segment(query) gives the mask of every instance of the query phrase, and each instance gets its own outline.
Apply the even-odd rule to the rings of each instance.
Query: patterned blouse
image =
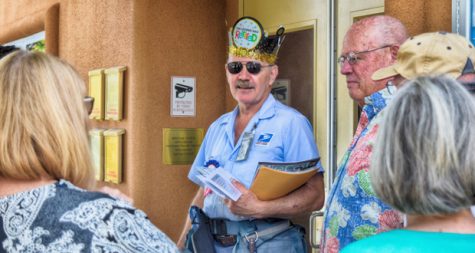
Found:
[[[384,114],[379,112],[385,108],[395,90],[388,88],[377,92],[366,98],[360,120],[354,137],[340,164],[337,175],[327,200],[324,221],[321,245],[322,253],[331,253],[338,252],[349,243],[383,231],[402,227],[402,215],[376,197],[371,186],[369,175],[370,158],[378,127]]]
[[[151,223],[143,212],[134,208],[126,202],[112,198],[106,194],[91,192],[78,188],[67,181],[61,181],[25,192],[15,194],[0,199],[0,252],[17,252],[28,253],[51,252],[55,253],[74,252],[106,252],[110,253],[131,252],[179,252],[171,240]]]

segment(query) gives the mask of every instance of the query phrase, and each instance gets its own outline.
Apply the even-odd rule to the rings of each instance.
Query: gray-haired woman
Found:
[[[446,77],[420,77],[406,84],[399,91],[387,109],[375,146],[372,166],[370,172],[374,191],[383,200],[408,216],[408,226],[404,229],[390,231],[353,243],[342,251],[346,253],[362,252],[475,252],[475,220],[470,211],[475,191],[475,101],[465,88],[456,81]]]

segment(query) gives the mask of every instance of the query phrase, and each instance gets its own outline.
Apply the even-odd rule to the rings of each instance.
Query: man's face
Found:
[[[352,64],[346,60],[341,63],[341,74],[345,74],[350,97],[362,107],[364,104],[364,98],[385,87],[386,80],[374,81],[371,79],[371,75],[377,70],[383,67],[386,67],[394,62],[393,58],[391,54],[392,47],[382,47],[386,46],[380,38],[378,42],[376,38],[381,37],[376,35],[372,36],[364,36],[369,34],[367,33],[359,33],[358,30],[350,30],[344,40],[342,51],[342,56],[347,56],[352,53],[373,50],[369,52],[357,54],[358,60]]]
[[[227,65],[226,68],[226,75],[232,96],[240,104],[238,105],[250,106],[262,104],[269,95],[272,85],[276,78],[278,73],[278,66],[269,66],[270,64],[252,59],[252,58],[230,56],[227,63],[234,62],[239,62],[242,64],[242,68],[240,72],[235,74],[229,72]],[[258,62],[261,66],[260,71],[255,74],[249,73],[245,64],[249,62]]]

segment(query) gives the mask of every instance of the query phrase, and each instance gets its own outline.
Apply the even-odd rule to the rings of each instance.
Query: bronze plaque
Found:
[[[192,164],[203,140],[204,132],[204,128],[163,128],[163,163],[167,165],[175,165]]]

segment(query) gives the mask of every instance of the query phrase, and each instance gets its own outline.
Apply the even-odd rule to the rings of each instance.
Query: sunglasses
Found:
[[[261,70],[262,68],[275,66],[273,65],[269,65],[263,66],[261,63],[252,61],[244,62],[234,61],[236,62],[230,62],[226,64],[228,70],[230,74],[237,74],[241,72],[243,68],[243,63],[245,63],[246,69],[249,73],[254,75],[258,74]]]
[[[87,111],[88,115],[90,115],[93,109],[94,101],[94,97],[89,96],[85,96],[83,100]]]

